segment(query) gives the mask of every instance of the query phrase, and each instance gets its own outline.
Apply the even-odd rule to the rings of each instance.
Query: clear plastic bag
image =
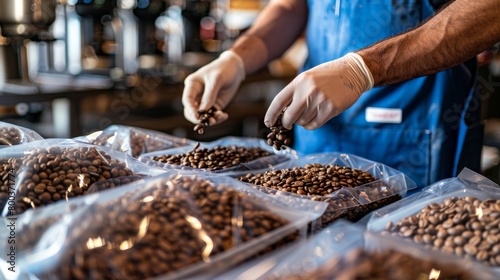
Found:
[[[270,177],[275,178],[277,184],[285,184],[288,176],[296,176],[292,168],[311,166],[318,164],[324,167],[328,166],[333,167],[337,166],[342,167],[347,167],[354,171],[357,170],[368,173],[374,176],[377,180],[359,185],[355,187],[348,187],[350,183],[346,183],[344,187],[340,187],[344,183],[340,182],[337,190],[325,195],[306,195],[277,188],[274,188],[263,184],[259,185],[249,184],[251,186],[263,192],[274,195],[298,197],[302,199],[322,201],[328,203],[328,207],[321,219],[315,224],[316,230],[326,226],[336,220],[342,218],[355,222],[359,220],[368,213],[373,210],[398,200],[405,196],[407,190],[412,189],[416,187],[415,183],[408,177],[399,171],[382,164],[371,161],[354,155],[332,152],[328,153],[316,154],[303,157],[281,164],[276,165],[266,170],[262,170],[248,174],[239,178],[240,180],[248,182],[249,176],[256,176],[256,174],[266,174],[267,170]],[[314,175],[309,178],[307,182],[302,182],[303,188],[316,188],[315,176],[321,176],[325,177],[328,170],[317,173],[322,175]]]
[[[227,269],[248,258],[267,252],[304,237],[308,222],[319,217],[326,207],[320,203],[270,197],[244,186],[241,182],[229,177],[206,173],[173,170],[153,178],[147,178],[107,192],[101,192],[74,199],[69,204],[85,204],[72,213],[67,213],[46,230],[36,244],[31,244],[20,253],[19,266],[42,279],[141,279],[155,277],[163,279],[185,279],[194,275],[211,275]],[[48,212],[31,222],[54,215]]]
[[[21,144],[44,139],[38,133],[30,129],[20,126],[0,121],[0,148],[4,148],[7,147]]]
[[[75,140],[102,146],[110,147],[118,151],[124,152],[136,158],[145,153],[146,153],[189,145],[193,143],[191,140],[177,137],[161,132],[135,127],[119,125],[112,125],[101,131],[95,132],[86,136],[75,137]]]
[[[245,174],[249,171],[259,170],[271,167],[291,160],[297,158],[297,154],[294,150],[287,147],[281,150],[277,150],[270,146],[263,139],[244,137],[231,137],[226,137],[210,142],[192,144],[188,146],[149,153],[142,155],[139,159],[144,162],[153,165],[166,169],[204,170],[223,174],[234,177],[240,175]],[[185,164],[171,164],[165,161],[165,157],[173,155],[177,155],[179,160],[187,160]],[[209,154],[197,160],[193,151],[200,151],[204,154]],[[200,168],[195,168],[188,164],[190,156]],[[245,162],[242,155],[243,152],[247,152],[249,160]],[[221,153],[221,157],[215,156],[213,160],[210,154],[216,154]],[[227,149],[229,150],[218,151],[216,149]],[[241,154],[237,149],[242,149]],[[211,160],[214,163],[208,164]],[[163,161],[158,161],[160,157]],[[223,159],[221,158],[225,152]],[[207,164],[202,163],[207,161]]]
[[[30,209],[36,208],[61,201],[65,201],[76,196],[84,195],[93,183],[113,179],[113,186],[129,183],[133,179],[132,175],[138,175],[153,176],[165,172],[159,169],[146,165],[127,155],[105,147],[96,146],[67,139],[46,139],[10,147],[0,150],[0,174],[2,178],[0,189],[0,202],[3,216],[19,215]]]
[[[450,257],[438,252],[415,246],[410,243],[400,240],[396,240],[375,233],[367,232],[361,226],[351,224],[345,221],[337,221],[309,239],[300,242],[241,265],[212,279],[219,280],[225,279],[238,280],[244,280],[257,279],[261,280],[282,279],[304,280],[309,279],[321,280],[326,279],[394,279],[401,280],[410,279],[414,280],[425,279],[495,279],[492,274],[484,270],[475,263],[454,257]],[[207,279],[203,277],[194,279]]]
[[[450,255],[458,255],[464,258],[474,259],[493,271],[500,277],[500,187],[496,184],[482,176],[468,169],[464,169],[457,177],[442,180],[425,188],[420,192],[390,205],[373,212],[370,216],[366,227],[371,231],[382,232],[410,240],[418,245],[436,249],[446,252]],[[402,222],[407,228],[399,227]]]

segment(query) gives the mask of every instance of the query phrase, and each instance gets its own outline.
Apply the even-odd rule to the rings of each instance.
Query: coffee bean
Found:
[[[498,217],[500,217],[500,200],[490,199],[483,201],[470,196],[460,198],[454,196],[445,200],[441,204],[433,203],[428,205],[418,213],[395,223],[388,224],[385,231],[391,233],[397,233],[404,237],[406,232],[403,229],[403,227],[415,226],[424,227],[427,234],[423,236],[424,243],[429,244],[433,247],[457,254],[465,254],[484,264],[492,266],[497,266],[496,257],[500,255],[500,247],[494,249],[500,238],[498,225],[500,224]],[[431,226],[436,226],[436,228],[431,228]],[[432,213],[432,217],[428,215]]]
[[[208,169],[214,171],[227,169],[238,165],[241,163],[249,162],[271,155],[271,153],[260,148],[256,147],[240,147],[232,145],[234,146],[218,146],[210,149],[206,148],[200,149],[195,149],[186,153],[175,155],[163,155],[152,157],[153,160],[162,163],[198,168]]]
[[[90,207],[83,218],[70,227],[67,243],[71,244],[60,263],[50,271],[51,278],[68,279],[112,278],[117,279],[147,279],[159,276],[166,277],[171,273],[194,264],[211,261],[214,257],[254,239],[283,228],[290,222],[261,206],[255,197],[244,194],[227,185],[215,185],[211,182],[198,178],[186,176],[174,176],[170,178],[158,180],[150,185],[116,199]],[[260,255],[297,240],[299,233],[293,232],[276,243],[272,243]],[[235,226],[235,216],[239,225]],[[215,261],[212,266],[218,265]]]

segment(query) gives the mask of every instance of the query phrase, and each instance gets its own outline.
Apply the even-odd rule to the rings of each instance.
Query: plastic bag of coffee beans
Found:
[[[194,144],[189,146],[171,149],[145,154],[140,157],[141,161],[167,169],[199,169],[212,172],[225,174],[234,177],[245,174],[249,171],[265,169],[266,168],[289,161],[297,156],[295,151],[289,148],[278,151],[267,145],[265,141],[257,138],[239,137],[225,137],[214,141]]]
[[[17,145],[43,139],[38,133],[30,129],[12,124],[0,121],[0,148],[3,148],[15,145]]]
[[[359,220],[371,211],[400,199],[405,195],[407,190],[415,187],[414,182],[402,173],[385,165],[378,163],[353,155],[337,153],[324,153],[307,156],[274,166],[266,171],[255,173],[250,173],[239,177],[240,180],[263,192],[274,195],[296,196],[308,200],[322,201],[328,203],[328,207],[321,219],[314,226],[318,229],[327,225],[340,218],[344,218],[354,222]]]
[[[124,188],[117,188],[115,193],[105,192],[97,193],[98,197],[83,210],[70,215],[48,229],[36,245],[38,257],[50,251],[47,259],[37,259],[28,254],[19,261],[40,279],[146,279],[160,276],[164,279],[185,279],[195,275],[206,276],[227,269],[246,259],[275,249],[304,237],[306,226],[309,221],[318,217],[325,208],[321,203],[306,203],[288,204],[278,197],[272,199],[256,191],[250,191],[240,182],[232,178],[205,173],[170,171],[165,174],[132,183]],[[60,234],[66,237],[62,240],[54,240]],[[54,248],[59,248],[58,253],[54,252]]]
[[[137,174],[151,175],[164,172],[146,165],[129,156],[111,149],[82,143],[71,140],[61,139],[48,139],[28,143],[7,148],[0,150],[0,168],[2,176],[2,184],[0,188],[0,197],[3,201],[2,210],[2,216],[19,215],[29,209],[33,209],[86,194],[89,187],[96,182],[114,178],[130,176]]]
[[[366,279],[409,280],[434,279],[495,279],[492,274],[482,269],[475,263],[452,257],[450,258],[438,252],[413,246],[406,242],[396,241],[377,234],[366,232],[363,227],[343,221],[338,221],[306,240],[299,242],[238,266],[218,276],[217,279],[255,279],[270,280],[274,279],[301,280],[315,279],[320,280],[341,279],[345,280]]]
[[[95,132],[86,136],[82,136],[74,138],[76,140],[97,145],[109,147],[119,151],[124,152],[136,158],[145,153],[185,146],[193,143],[192,141],[184,138],[181,138],[157,131],[137,127],[118,125],[112,125],[101,131]]]
[[[463,258],[474,260],[491,269],[500,277],[500,187],[482,176],[465,168],[456,178],[451,178],[440,181],[424,189],[420,192],[391,205],[375,211],[371,216],[367,225],[370,230],[384,233],[394,238],[401,238],[409,240],[421,246],[430,248]]]

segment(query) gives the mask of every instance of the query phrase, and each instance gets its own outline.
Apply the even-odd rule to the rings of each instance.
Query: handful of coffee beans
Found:
[[[283,148],[283,146],[289,146],[291,142],[291,141],[285,133],[289,130],[282,126],[282,121],[283,111],[278,118],[275,124],[271,127],[270,126],[271,131],[267,136],[267,141],[268,145],[272,146],[277,150],[279,150]]]
[[[177,147],[185,146],[186,144],[184,140],[176,141],[167,137],[162,137],[162,135],[152,137],[146,133],[132,128],[125,139],[120,139],[123,138],[117,131],[104,131],[94,139],[89,142],[94,145],[103,146],[114,146],[115,141],[119,142],[120,151],[127,152],[130,148],[131,154],[134,158],[138,158],[141,154],[161,150]],[[112,142],[108,142],[111,137],[115,137]],[[124,142],[130,142],[128,143],[122,143]]]
[[[46,149],[43,148],[30,151],[26,156],[20,158],[22,172],[17,173],[16,181],[19,185],[16,194],[16,209],[9,211],[9,215],[20,214],[31,208],[35,208],[50,204],[60,200],[66,200],[73,197],[85,194],[89,186],[96,182],[112,178],[128,176],[132,175],[132,171],[126,167],[125,163],[111,158],[111,156],[93,147],[67,148],[62,148],[55,146]]]
[[[167,179],[157,180],[154,184],[108,202],[99,204],[89,209],[87,215],[70,229],[67,250],[58,265],[46,275],[40,275],[43,279],[145,279],[161,275],[169,275],[190,265],[202,262],[208,263],[212,261],[213,257],[256,238],[278,229],[290,222],[259,205],[255,198],[241,193],[228,185],[215,185],[209,181],[194,177],[178,176]],[[298,236],[296,232],[292,232],[267,249],[267,251],[296,240]],[[219,262],[213,262],[211,268],[226,264]]]
[[[210,118],[213,118],[215,113],[218,110],[214,107],[211,107],[211,108],[205,111],[202,110],[198,111],[199,115],[198,122],[198,124],[194,126],[193,130],[197,132],[199,133],[197,134],[204,134],[205,132],[205,127],[208,127],[210,124]]]
[[[382,181],[375,182],[377,179],[370,173],[360,170],[344,166],[334,165],[324,165],[315,163],[313,164],[308,164],[304,167],[294,167],[290,169],[273,170],[260,174],[254,174],[250,173],[239,178],[241,181],[252,184],[254,188],[269,194],[275,194],[281,191],[300,195],[308,199],[325,202],[329,204],[325,212],[321,218],[321,224],[317,225],[323,227],[340,218],[344,218],[349,220],[355,222],[371,211],[386,205],[401,198],[400,194],[389,189]],[[365,187],[359,190],[355,188],[369,183],[371,183],[369,187]],[[341,191],[343,187],[353,189],[349,191]]]
[[[176,155],[168,155],[154,156],[153,160],[158,162],[195,168],[200,169],[208,169],[213,171],[226,169],[246,162],[250,162],[257,159],[271,155],[271,153],[260,148],[256,147],[240,147],[232,145],[234,146],[218,146],[211,149],[205,148],[196,148],[190,152]]]
[[[464,197],[451,197],[446,199],[441,203],[431,203],[416,214],[405,218],[395,223],[389,222],[384,233],[388,233],[409,239],[432,248],[474,260],[488,266],[500,266],[500,200],[496,199],[481,200],[471,196]]]
[[[477,276],[460,267],[429,260],[414,257],[408,254],[393,250],[387,250],[380,252],[373,252],[362,249],[354,249],[344,255],[335,257],[328,261],[317,269],[309,272],[281,277],[279,279],[288,280],[303,280],[314,279],[318,280],[341,279],[347,280],[364,279],[410,280],[432,279],[434,280],[441,279],[456,280],[460,279],[465,280],[474,280]],[[274,277],[270,277],[267,279],[278,279]]]
[[[21,133],[20,132],[17,128],[13,127],[0,127],[0,145],[8,145],[10,146],[20,144],[22,141]]]

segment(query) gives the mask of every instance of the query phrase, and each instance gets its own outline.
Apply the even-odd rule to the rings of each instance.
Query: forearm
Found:
[[[500,0],[456,0],[420,27],[408,32],[385,40],[357,52],[363,59],[372,73],[375,85],[380,85],[396,83],[412,78],[435,73],[439,71],[456,65],[478,54],[500,40],[500,23],[497,18],[500,13]]]
[[[250,74],[265,66],[268,62],[284,53],[299,36],[305,27],[307,19],[307,8],[306,1],[292,0],[280,0],[276,1],[271,1],[261,13],[251,28],[240,37],[235,43],[231,50],[237,53],[244,60],[246,74]]]

